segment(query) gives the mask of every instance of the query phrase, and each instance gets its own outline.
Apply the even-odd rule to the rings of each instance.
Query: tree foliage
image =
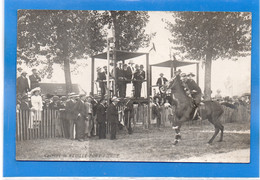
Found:
[[[18,13],[17,42],[17,58],[25,61],[29,66],[36,66],[40,64],[46,64],[44,71],[49,75],[51,75],[53,71],[53,64],[56,63],[64,67],[64,60],[67,59],[71,64],[75,63],[75,60],[81,58],[85,58],[89,55],[102,51],[105,45],[105,40],[102,29],[103,25],[100,21],[101,15],[96,11],[68,11],[46,10],[19,10]]]
[[[115,47],[117,50],[132,51],[137,51],[139,48],[148,46],[150,41],[150,35],[145,33],[145,28],[148,22],[149,18],[148,12],[142,11],[106,11],[102,14],[103,16],[104,24],[108,24],[108,28],[113,26],[115,33]]]
[[[106,46],[106,32],[108,27],[113,25],[115,30],[116,48],[117,50],[135,51],[148,45],[150,39],[149,35],[145,34],[145,28],[149,17],[147,12],[125,11],[76,11],[54,10],[18,10],[18,16],[17,39],[17,60],[23,60],[29,66],[37,66],[40,64],[45,66],[41,71],[42,75],[47,75],[50,79],[53,72],[53,64],[60,64],[65,73],[65,79],[67,86],[67,92],[71,92],[71,71],[70,64],[75,64],[77,59],[85,58],[103,51]]]
[[[237,57],[246,56],[250,54],[251,46],[251,14],[244,12],[174,12],[172,15],[176,22],[167,21],[167,29],[171,32],[172,36],[170,40],[174,46],[175,51],[182,55],[183,59],[202,60],[205,62],[205,94],[209,100],[211,91],[210,87],[211,81],[211,61],[219,58],[236,60]]]

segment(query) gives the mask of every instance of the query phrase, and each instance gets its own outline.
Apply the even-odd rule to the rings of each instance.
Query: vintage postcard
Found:
[[[165,162],[207,162],[230,163],[250,163],[251,62],[251,29],[252,17],[250,12],[205,12],[153,11],[110,11],[64,10],[22,10],[17,10],[17,58],[16,121],[16,160],[29,161],[120,161]]]

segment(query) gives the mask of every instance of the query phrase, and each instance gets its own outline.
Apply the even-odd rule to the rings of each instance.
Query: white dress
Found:
[[[43,104],[42,102],[42,98],[39,94],[38,96],[33,95],[31,98],[31,104],[32,106],[30,116],[28,127],[28,128],[32,129],[33,128],[38,128],[39,125],[42,119],[42,108]]]

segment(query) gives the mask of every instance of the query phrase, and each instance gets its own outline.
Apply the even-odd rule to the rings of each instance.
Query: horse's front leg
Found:
[[[176,135],[175,134],[175,139],[173,144],[176,145],[181,139],[180,129],[182,125],[183,122],[187,121],[188,118],[186,117],[182,117],[180,120],[174,123],[173,129],[175,129]]]
[[[178,128],[179,129],[175,129],[176,135],[175,134],[175,139],[173,145],[175,145],[181,140],[180,129]]]

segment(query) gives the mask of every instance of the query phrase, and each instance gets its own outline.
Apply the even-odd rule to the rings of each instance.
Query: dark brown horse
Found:
[[[176,75],[176,76],[171,79],[166,87],[166,89],[171,89],[176,100],[177,100],[176,113],[176,121],[173,122],[173,126],[177,127],[175,129],[176,133],[175,138],[174,145],[178,143],[181,138],[180,131],[181,126],[184,122],[189,121],[193,119],[194,111],[192,99],[185,92],[181,82],[179,74]],[[224,126],[221,124],[220,119],[221,115],[223,114],[223,110],[220,104],[216,101],[213,101],[209,100],[211,101],[205,101],[203,105],[200,108],[200,114],[202,119],[206,119],[213,124],[215,128],[215,132],[211,139],[207,143],[211,144],[219,132],[220,131],[221,131],[221,135],[219,141],[223,141],[223,136]]]

